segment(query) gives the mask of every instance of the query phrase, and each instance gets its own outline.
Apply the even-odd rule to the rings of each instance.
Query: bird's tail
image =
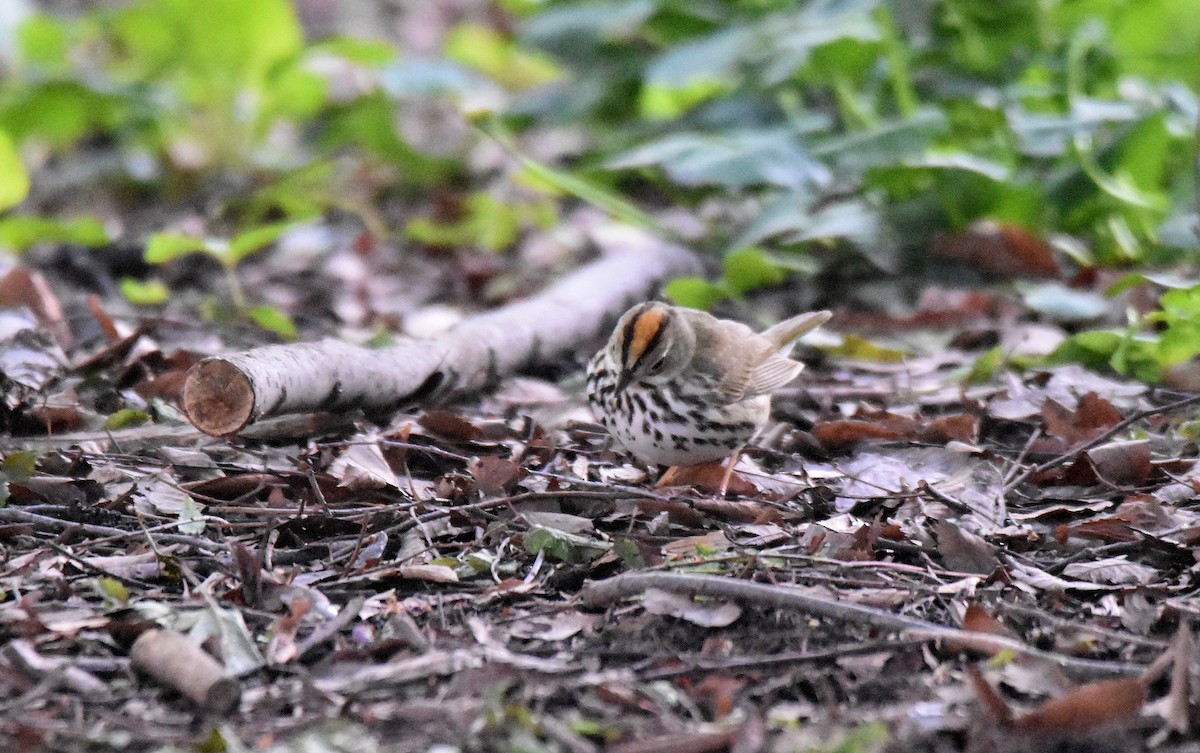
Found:
[[[805,313],[779,323],[762,332],[762,336],[767,338],[775,347],[782,349],[789,345],[801,336],[828,321],[832,315],[831,311],[824,310]]]

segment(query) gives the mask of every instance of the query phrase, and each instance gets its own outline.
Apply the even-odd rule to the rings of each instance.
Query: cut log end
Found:
[[[159,682],[176,690],[196,704],[202,712],[215,716],[226,716],[236,711],[240,702],[241,684],[228,674],[220,663],[182,633],[161,629],[149,629],[132,644],[130,655],[132,665]]]
[[[190,421],[204,433],[214,436],[224,436],[236,433],[250,422],[254,410],[255,394],[250,379],[236,366],[220,358],[210,358],[202,361],[191,368],[186,378],[183,390],[183,408]]]

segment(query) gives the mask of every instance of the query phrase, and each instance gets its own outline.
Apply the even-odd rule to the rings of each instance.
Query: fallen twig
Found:
[[[1096,437],[1044,463],[1029,469],[1018,475],[1006,484],[1001,495],[1006,496],[1016,488],[1035,476],[1072,461],[1084,453],[1102,444],[1134,424],[1147,418],[1172,412],[1196,404],[1200,403],[1200,394],[1198,394],[1154,408],[1137,411],[1108,429]]]
[[[672,277],[695,272],[698,263],[691,252],[629,227],[613,226],[605,239],[618,252],[608,254],[545,289],[541,294],[465,320],[444,335],[427,339],[403,338],[387,348],[367,348],[336,340],[264,347],[203,360],[189,371],[183,390],[183,408],[195,426],[209,435],[230,435],[241,431],[249,424],[268,416],[317,410],[342,411],[351,408],[379,411],[484,389],[503,376],[532,365],[555,359],[600,336],[628,306],[653,294],[661,283]]]
[[[1082,677],[1138,676],[1145,670],[1144,666],[1126,663],[1090,660],[1044,651],[1006,637],[954,628],[853,603],[837,601],[799,592],[794,588],[764,584],[717,576],[693,574],[645,572],[625,574],[586,584],[578,596],[580,603],[590,606],[604,605],[654,588],[687,595],[724,598],[758,605],[798,611],[839,621],[856,623],[900,633],[905,637],[953,641],[956,646],[991,652],[1006,650],[1045,661]]]

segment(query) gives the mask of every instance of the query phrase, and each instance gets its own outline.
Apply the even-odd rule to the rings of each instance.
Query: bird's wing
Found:
[[[773,326],[760,334],[773,344],[777,350],[788,346],[801,336],[829,320],[832,315],[831,311],[821,311],[809,312],[798,315]]]
[[[804,368],[804,364],[775,353],[753,369],[745,387],[746,397],[750,397],[770,393],[786,385],[795,379]]]
[[[769,393],[787,384],[797,377],[804,367],[802,363],[793,360],[777,353],[773,347],[765,343],[758,353],[748,355],[743,362],[728,370],[716,388],[726,403],[733,403]]]

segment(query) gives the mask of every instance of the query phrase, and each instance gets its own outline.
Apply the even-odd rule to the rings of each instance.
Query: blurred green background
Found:
[[[673,282],[667,292],[677,301],[705,308],[774,286],[807,285],[809,302],[871,308],[880,302],[873,280],[940,280],[959,261],[955,276],[1054,277],[1097,296],[1147,285],[1174,291],[1165,306],[1077,334],[1058,355],[1155,381],[1167,367],[1200,353],[1196,173],[1197,88],[1200,84],[1200,0],[812,0],[429,1],[340,3],[333,0],[140,0],[95,3],[6,0],[0,22],[0,247],[18,255],[39,244],[137,244],[153,266],[196,252],[210,254],[229,272],[299,221],[348,216],[375,239],[503,254],[528,233],[551,231],[582,205],[687,241],[714,259],[712,275]],[[123,290],[134,303],[159,304],[173,288],[130,278]],[[204,227],[192,233],[172,229],[171,218],[181,205],[204,216]],[[1014,257],[1006,269],[988,268],[993,251]]]

